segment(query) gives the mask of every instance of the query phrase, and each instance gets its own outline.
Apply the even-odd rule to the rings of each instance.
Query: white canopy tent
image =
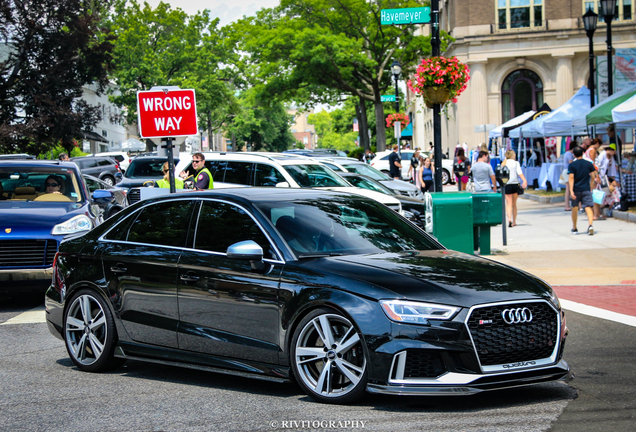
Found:
[[[121,145],[121,150],[124,151],[145,151],[146,149],[146,144],[139,140],[134,138],[130,138],[127,140],[122,142]]]
[[[502,137],[503,130],[504,128],[514,126],[522,123],[536,113],[532,110],[520,115],[512,119],[511,119],[499,126],[489,132],[489,138],[498,138]]]
[[[587,135],[587,130],[586,125],[582,127],[573,127],[573,119],[588,111],[590,107],[590,92],[588,88],[583,86],[577,93],[559,108],[524,125],[518,128],[511,130],[509,135],[513,138],[533,138],[559,136]]]
[[[575,117],[572,121],[572,127],[576,129],[593,125],[596,125],[598,129],[605,127],[613,121],[612,118],[611,108],[606,107],[612,107],[616,108],[622,102],[617,102],[617,99],[625,99],[626,95],[629,98],[636,93],[636,87],[630,86],[623,90],[613,94],[600,103],[588,109],[584,112]],[[622,128],[626,129],[631,127],[635,127],[636,121],[624,122],[616,125],[617,128]],[[602,115],[606,111],[608,111],[606,116]]]
[[[636,123],[636,94],[629,99],[621,104],[612,109],[612,118],[615,123]]]

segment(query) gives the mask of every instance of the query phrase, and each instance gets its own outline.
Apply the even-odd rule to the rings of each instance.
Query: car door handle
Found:
[[[123,273],[127,271],[127,268],[122,266],[114,266],[109,269],[114,273]]]
[[[185,282],[195,282],[199,280],[199,277],[191,274],[182,274],[180,277],[181,280]]]

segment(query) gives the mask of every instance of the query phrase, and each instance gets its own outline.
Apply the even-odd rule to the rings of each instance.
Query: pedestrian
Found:
[[[194,153],[192,156],[192,167],[195,171],[195,175],[191,175],[186,171],[182,171],[179,176],[185,181],[191,178],[194,180],[194,189],[200,190],[213,189],[213,177],[210,171],[205,167],[205,156],[201,153]]]
[[[418,150],[416,149],[411,158],[410,163],[410,164],[407,176],[410,178],[411,182],[415,184],[416,183],[417,175],[418,164],[420,159],[420,154]]]
[[[454,162],[453,167],[458,189],[460,191],[465,190],[468,182],[468,176],[470,172],[471,168],[470,161],[466,158],[464,149],[462,147],[458,147],[456,153],[456,157],[454,158]]]
[[[527,182],[522,172],[520,164],[516,160],[516,153],[512,150],[508,150],[505,154],[506,160],[501,164],[509,169],[509,179],[505,186],[506,211],[510,227],[516,226],[518,190],[520,185],[524,190],[527,186]],[[518,183],[521,178],[522,184]]]
[[[169,173],[169,163],[165,162],[162,167],[162,171],[164,175],[164,177],[156,182],[159,188],[170,188]],[[175,177],[175,189],[184,189],[184,183],[182,179]]]
[[[417,177],[418,181],[418,186],[422,192],[426,192],[430,190],[433,185],[434,170],[434,166],[430,157],[424,157],[420,156],[420,160]]]
[[[471,169],[473,177],[473,181],[475,188],[475,192],[486,191],[492,190],[497,193],[497,189],[494,171],[492,167],[488,162],[489,156],[489,152],[487,151],[480,150],[478,156],[477,162],[473,165]]]
[[[622,157],[622,141],[619,136],[617,136],[615,132],[615,128],[614,124],[609,124],[606,130],[608,134],[609,140],[610,145],[615,143],[615,149],[616,153],[614,157],[616,161],[620,166],[620,160]]]
[[[393,145],[392,152],[389,156],[389,171],[390,177],[396,180],[401,180],[401,170],[402,168],[400,155],[398,153],[398,144]]]
[[[568,167],[570,195],[571,197],[571,211],[573,227],[570,232],[573,234],[578,234],[577,223],[579,206],[583,207],[588,219],[588,225],[587,234],[591,236],[594,234],[593,221],[593,208],[592,187],[596,180],[597,172],[593,164],[588,161],[583,159],[583,149],[580,147],[574,147],[573,152],[575,159]]]
[[[66,153],[60,153],[60,155],[58,157],[59,161],[70,161],[70,158],[68,154]]]
[[[572,151],[577,145],[577,140],[571,140],[570,144],[568,149],[564,155],[564,166],[565,176],[561,176],[564,180],[559,181],[562,183],[565,181],[565,211],[571,211],[570,200],[570,193],[569,188],[567,185],[568,180],[567,179],[567,170],[570,163],[575,159]]]

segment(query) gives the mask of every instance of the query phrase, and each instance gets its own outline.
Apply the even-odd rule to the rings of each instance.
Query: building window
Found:
[[[521,69],[513,72],[507,76],[502,85],[502,120],[505,122],[528,111],[532,110],[536,111],[543,103],[543,86],[540,77],[533,71],[526,69]]]
[[[521,28],[527,28],[542,27],[544,18],[544,0],[496,0],[497,4],[497,28],[503,30]]]
[[[629,21],[633,20],[633,0],[616,0],[616,10],[614,16],[614,21]],[[603,22],[605,18],[598,13],[601,9],[599,0],[583,0],[583,13],[590,9],[599,15],[598,21]]]
[[[102,135],[103,137],[107,137],[108,135],[108,131],[106,130],[102,130]]]

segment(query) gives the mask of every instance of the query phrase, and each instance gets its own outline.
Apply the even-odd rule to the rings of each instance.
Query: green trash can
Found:
[[[479,251],[481,255],[489,255],[491,252],[491,242],[490,227],[501,224],[502,222],[502,194],[493,192],[476,192],[472,194],[473,202],[473,223],[474,249]]]
[[[473,199],[470,193],[462,192],[428,192],[425,194],[426,210],[426,215],[425,228],[427,232],[437,238],[439,242],[449,249],[460,251],[465,253],[474,254],[473,225]]]

